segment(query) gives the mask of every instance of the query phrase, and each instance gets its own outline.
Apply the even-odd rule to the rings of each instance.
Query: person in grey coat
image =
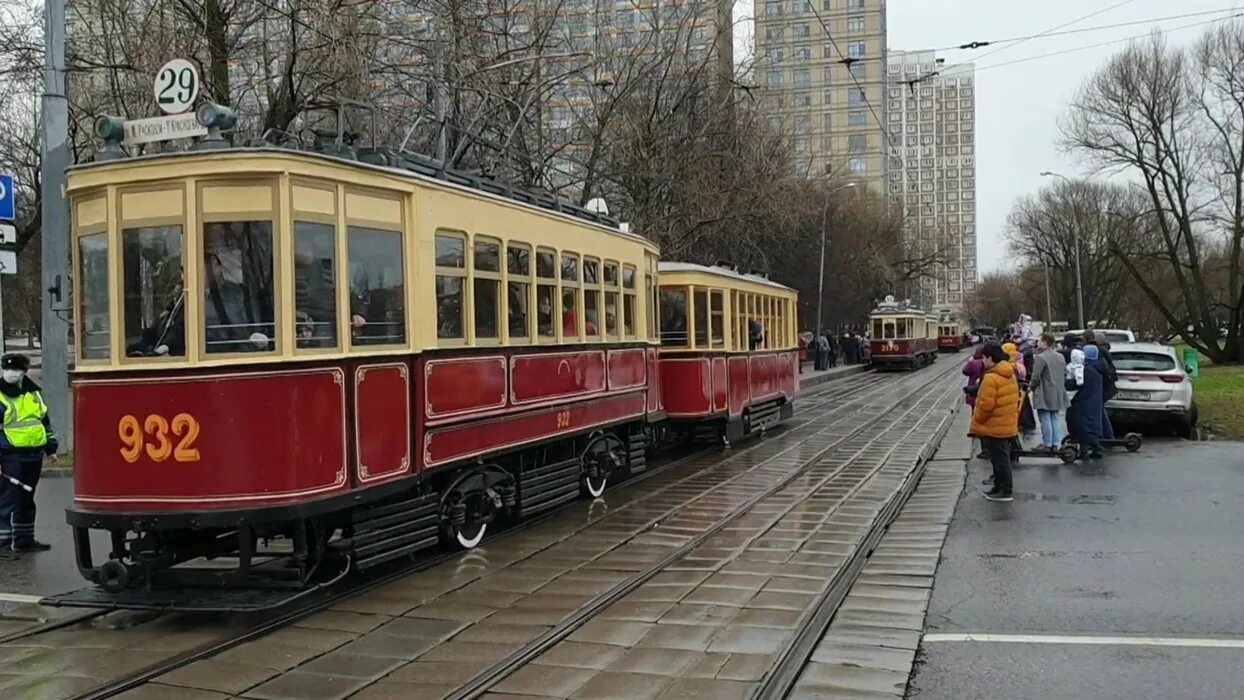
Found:
[[[1061,442],[1061,432],[1060,413],[1068,408],[1069,403],[1064,380],[1066,364],[1064,357],[1055,349],[1055,340],[1052,334],[1044,333],[1039,338],[1037,346],[1038,350],[1029,382],[1029,387],[1031,402],[1038,414],[1042,437],[1042,446],[1037,450],[1053,452],[1058,450]]]

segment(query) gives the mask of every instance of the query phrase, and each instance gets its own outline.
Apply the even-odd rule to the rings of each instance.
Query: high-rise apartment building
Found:
[[[755,0],[756,82],[761,89],[764,109],[772,129],[791,138],[798,174],[816,178],[828,176],[860,182],[879,194],[885,191],[887,161],[885,80],[886,34],[886,0]]]
[[[886,102],[889,139],[894,145],[888,165],[888,194],[892,205],[901,206],[906,224],[906,245],[909,252],[938,260],[932,279],[922,280],[920,299],[927,306],[961,312],[977,285],[975,143],[975,82],[973,64],[948,65],[939,60],[933,52],[892,52],[886,62]]]

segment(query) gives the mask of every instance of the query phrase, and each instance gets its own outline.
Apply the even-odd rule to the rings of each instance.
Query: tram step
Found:
[[[628,439],[628,460],[627,464],[630,475],[637,474],[646,470],[647,466],[647,440],[646,436],[638,432],[633,432]]]
[[[439,534],[438,499],[432,496],[417,499],[413,499],[360,510],[353,513],[354,533],[352,540],[352,550],[355,568],[362,570],[417,550],[433,546],[437,543]]]
[[[580,487],[580,464],[577,458],[545,465],[520,473],[518,490],[519,504],[523,514],[527,515],[556,506],[577,498]]]

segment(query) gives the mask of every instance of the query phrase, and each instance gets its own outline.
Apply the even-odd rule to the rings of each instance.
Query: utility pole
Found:
[[[1043,264],[1044,269],[1046,306],[1046,314],[1045,323],[1047,327],[1053,323],[1051,299],[1050,281],[1049,274],[1049,266],[1047,262]]]
[[[68,322],[62,314],[69,310],[70,282],[68,273],[69,251],[69,231],[68,210],[64,195],[66,169],[70,163],[68,136],[68,112],[65,79],[65,0],[45,0],[44,32],[45,38],[44,88],[41,100],[41,119],[43,127],[41,150],[41,249],[42,283],[45,295],[42,311],[41,345],[42,351],[42,390],[62,451],[72,451],[73,430],[68,384]]]

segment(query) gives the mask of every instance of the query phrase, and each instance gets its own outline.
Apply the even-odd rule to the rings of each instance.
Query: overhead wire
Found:
[[[1006,45],[985,53],[976,59],[979,60],[998,53],[1015,47],[1032,39],[1039,38],[1074,25],[1091,18],[1117,9],[1136,1],[1134,0],[1119,0],[1121,1],[1102,9],[1087,14],[1053,27],[1045,31],[1024,39]]]
[[[900,148],[894,142],[890,135],[886,125],[880,118],[868,97],[867,91],[860,82],[858,78],[850,69],[852,64],[861,60],[857,58],[851,58],[844,54],[841,48],[829,29],[824,19],[813,3],[809,3],[807,7],[811,10],[821,27],[826,37],[839,57],[839,62],[845,66],[849,75],[859,92],[864,103],[887,142],[891,150]]]
[[[976,50],[982,48],[999,44],[1016,44],[1036,38],[1049,38],[1102,31],[1146,24],[1234,12],[1241,9],[1237,6],[1226,8],[1164,16],[1060,31],[1049,31],[1041,33],[1012,37],[969,42],[960,44],[914,50],[913,52],[924,52],[928,51],[939,52]]]
[[[1098,43],[1079,46],[1052,52],[980,66],[974,67],[977,73],[983,71],[1077,52],[1134,41],[1150,36],[1151,32]],[[1159,28],[1156,30],[1163,34],[1173,32],[1220,23],[1234,19],[1244,17],[1244,10],[1231,15],[1211,20],[1193,23],[1170,28]]]

